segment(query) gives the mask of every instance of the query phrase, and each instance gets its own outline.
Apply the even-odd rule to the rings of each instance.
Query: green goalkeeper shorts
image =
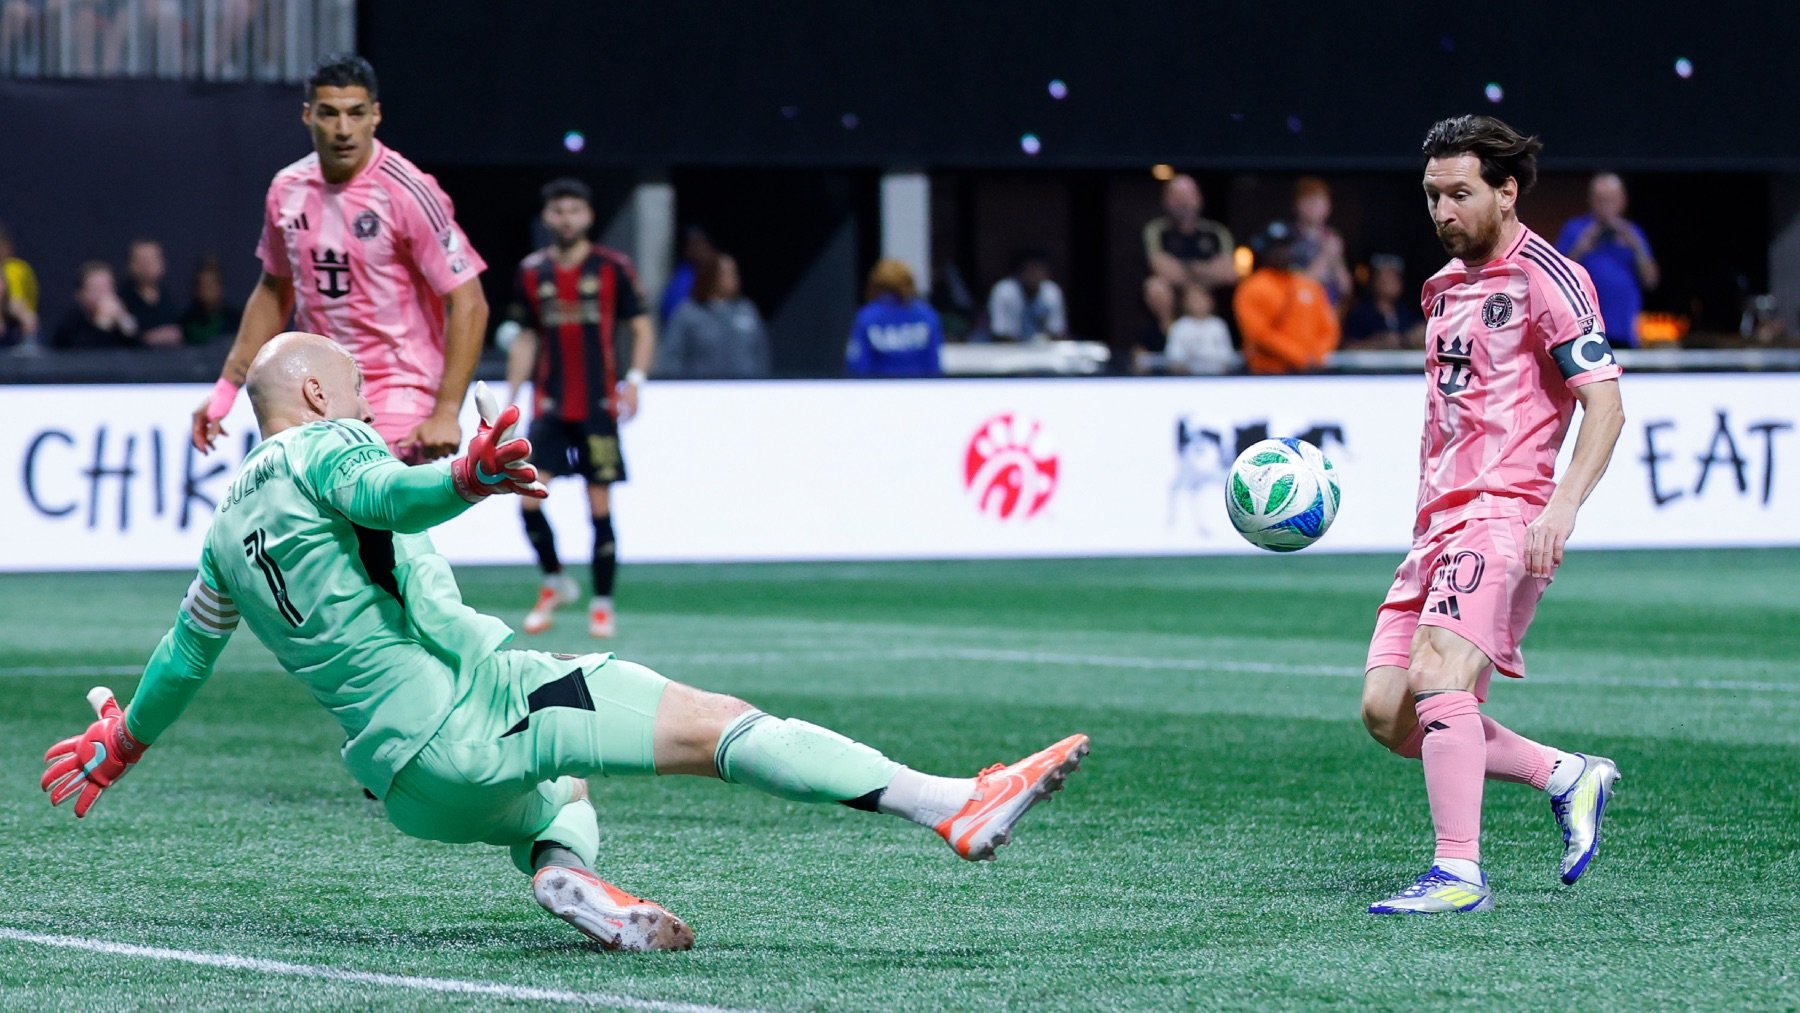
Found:
[[[390,820],[403,832],[419,838],[455,843],[481,842],[513,848],[515,863],[528,872],[530,846],[537,840],[556,840],[592,864],[599,837],[590,805],[572,805],[579,777],[654,774],[653,737],[656,711],[668,680],[648,668],[601,654],[576,657],[531,651],[501,651],[476,666],[470,688],[453,709],[444,726],[396,776],[385,802]]]

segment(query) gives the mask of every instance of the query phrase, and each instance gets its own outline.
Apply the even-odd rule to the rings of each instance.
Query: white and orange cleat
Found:
[[[616,630],[612,598],[592,598],[589,607],[589,637],[600,639],[613,638]]]
[[[553,623],[555,610],[560,606],[578,600],[579,588],[573,579],[562,573],[547,576],[539,592],[536,603],[526,616],[523,623],[523,630],[528,634],[539,634],[549,629]]]
[[[533,877],[533,892],[538,902],[550,913],[571,924],[606,950],[633,952],[688,950],[694,945],[695,934],[680,918],[658,904],[628,894],[586,870],[559,866],[546,866]]]
[[[1010,765],[995,765],[980,772],[972,798],[955,815],[934,828],[961,857],[972,861],[991,860],[997,848],[1010,842],[1013,826],[1032,805],[1056,792],[1089,751],[1089,736],[1076,734]]]

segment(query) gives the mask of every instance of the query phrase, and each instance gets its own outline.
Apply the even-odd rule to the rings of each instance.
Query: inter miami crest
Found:
[[[366,240],[373,238],[378,234],[380,221],[377,215],[371,210],[364,210],[353,222],[354,235],[359,239]]]
[[[1490,295],[1485,301],[1482,308],[1482,318],[1485,325],[1490,329],[1497,329],[1509,321],[1513,312],[1513,304],[1509,296],[1503,293]]]
[[[1466,391],[1472,379],[1472,359],[1473,343],[1472,339],[1466,342],[1460,336],[1450,338],[1447,344],[1443,337],[1436,338],[1437,359],[1440,365],[1437,383],[1438,390],[1446,396],[1454,396]]]

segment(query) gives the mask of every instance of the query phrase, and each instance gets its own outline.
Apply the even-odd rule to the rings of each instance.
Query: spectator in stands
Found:
[[[52,337],[51,345],[59,349],[89,349],[135,347],[138,324],[123,305],[115,288],[112,270],[105,262],[88,261],[78,269],[75,303]]]
[[[1244,354],[1249,371],[1260,374],[1296,373],[1318,370],[1339,340],[1339,321],[1320,282],[1295,269],[1293,256],[1298,229],[1289,222],[1276,222],[1267,227],[1252,244],[1256,259],[1256,270],[1236,288],[1233,307],[1243,339]]]
[[[881,259],[874,266],[867,279],[866,302],[854,319],[846,351],[846,366],[850,375],[868,377],[922,377],[942,375],[941,350],[945,338],[938,313],[918,297],[914,277],[905,262],[895,259]]]
[[[139,343],[147,347],[166,347],[178,345],[182,342],[182,328],[178,311],[165,290],[166,260],[160,243],[153,239],[141,238],[133,241],[128,248],[126,271],[128,283],[121,295],[121,301],[126,311],[137,322]]]
[[[1234,246],[1230,232],[1220,223],[1201,217],[1203,202],[1202,192],[1192,175],[1175,175],[1164,187],[1163,204],[1165,214],[1147,223],[1143,234],[1150,275],[1144,284],[1144,299],[1164,336],[1178,315],[1178,293],[1189,284],[1199,284],[1215,290],[1235,283]]]
[[[715,261],[719,254],[707,231],[698,226],[689,226],[682,231],[682,254],[680,262],[676,265],[666,286],[661,300],[659,322],[666,325],[683,302],[688,299],[700,270]]]
[[[35,316],[39,309],[39,296],[38,279],[30,264],[16,255],[11,235],[4,225],[0,223],[0,270],[4,271],[7,288],[13,298],[18,300]]]
[[[1170,373],[1187,374],[1222,374],[1234,369],[1242,362],[1232,344],[1229,328],[1215,312],[1215,302],[1211,293],[1205,286],[1195,284],[1184,287],[1182,295],[1183,315],[1175,321],[1169,332],[1166,351],[1167,368]]]
[[[234,337],[237,332],[241,316],[241,309],[226,302],[221,268],[216,256],[208,254],[201,262],[194,277],[190,302],[180,320],[183,339],[189,345],[207,344],[222,337]]]
[[[988,304],[989,331],[995,340],[1016,341],[1054,340],[1067,338],[1067,322],[1062,290],[1050,277],[1050,265],[1046,255],[1036,251],[1025,251],[1016,256],[1012,273],[995,284],[990,293]]]
[[[1165,184],[1163,196],[1164,215],[1149,221],[1143,233],[1149,275],[1144,284],[1143,298],[1152,318],[1149,327],[1136,338],[1128,360],[1132,373],[1149,372],[1152,355],[1164,353],[1168,333],[1179,313],[1180,292],[1189,284],[1199,284],[1215,291],[1236,281],[1235,248],[1231,234],[1223,225],[1200,216],[1204,203],[1198,183],[1189,175],[1175,175]]]
[[[735,379],[767,377],[771,370],[771,352],[767,332],[755,305],[742,295],[737,264],[732,256],[719,251],[710,261],[702,262],[688,299],[676,309],[657,347],[656,375],[660,377],[699,379]]]
[[[1637,347],[1636,319],[1642,307],[1643,292],[1658,287],[1660,270],[1642,229],[1624,217],[1627,204],[1627,193],[1619,176],[1609,172],[1593,176],[1589,190],[1590,213],[1568,221],[1558,237],[1557,248],[1587,269],[1597,295],[1605,333],[1613,347]]]
[[[1340,310],[1351,289],[1352,279],[1346,263],[1343,237],[1328,223],[1332,208],[1329,186],[1321,179],[1309,176],[1297,180],[1294,203],[1295,225],[1298,233],[1293,254],[1295,269],[1319,282],[1325,290],[1334,310]]]
[[[1407,295],[1404,281],[1404,263],[1400,257],[1382,254],[1370,258],[1368,290],[1363,298],[1353,304],[1344,317],[1342,348],[1369,349],[1424,348],[1425,325],[1416,294]]]
[[[13,347],[23,344],[36,344],[37,317],[23,301],[12,294],[5,272],[0,272],[0,347]]]

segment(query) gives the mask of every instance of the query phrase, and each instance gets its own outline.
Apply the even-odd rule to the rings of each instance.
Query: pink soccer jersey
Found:
[[[1422,445],[1416,536],[1456,516],[1473,516],[1470,504],[1496,506],[1496,513],[1532,512],[1546,504],[1554,488],[1554,466],[1574,412],[1574,387],[1622,375],[1606,337],[1588,272],[1524,227],[1505,254],[1476,269],[1454,259],[1424,284],[1422,307],[1428,319],[1426,372],[1429,382]]]
[[[256,252],[267,274],[293,279],[298,327],[335,338],[353,354],[364,374],[370,403],[379,418],[390,403],[398,410],[429,408],[443,375],[445,319],[442,296],[481,273],[487,267],[454,220],[452,203],[432,177],[377,140],[366,166],[346,184],[327,184],[312,153],[276,174],[266,196],[264,227]]]

